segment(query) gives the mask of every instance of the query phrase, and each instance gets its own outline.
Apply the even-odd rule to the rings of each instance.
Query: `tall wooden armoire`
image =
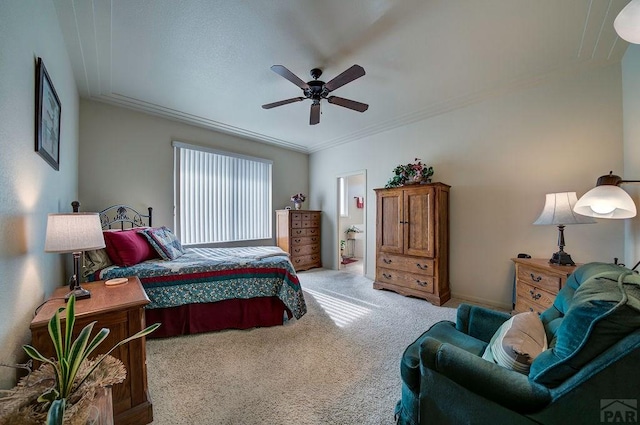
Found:
[[[377,201],[376,216],[376,279],[373,285],[374,289],[388,289],[402,294],[426,299],[435,305],[441,305],[450,299],[449,276],[449,221],[448,210],[450,186],[442,183],[427,183],[387,189],[375,189]]]

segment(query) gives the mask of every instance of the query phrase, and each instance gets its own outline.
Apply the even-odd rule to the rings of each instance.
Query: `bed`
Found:
[[[128,246],[113,246],[111,239],[115,237],[136,239],[134,243],[142,247],[141,236],[147,236],[151,252],[126,261],[111,261],[117,264],[106,265],[110,260],[104,260],[105,252],[92,252],[85,256],[85,260],[90,266],[85,275],[88,281],[114,279],[130,276],[138,276],[150,300],[145,310],[146,323],[161,322],[162,326],[153,333],[152,337],[165,337],[228,329],[243,329],[281,325],[288,320],[301,318],[306,312],[306,305],[297,275],[286,252],[275,246],[232,248],[181,248],[182,252],[174,258],[161,258],[153,250],[159,250],[150,234],[167,231],[166,227],[152,228],[152,208],[145,215],[126,205],[115,205],[104,210],[99,213],[110,257],[126,256]],[[103,259],[96,261],[96,255]],[[156,258],[147,259],[148,255]]]

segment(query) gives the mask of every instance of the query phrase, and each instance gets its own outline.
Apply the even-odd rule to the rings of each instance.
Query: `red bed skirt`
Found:
[[[146,338],[166,337],[227,329],[247,329],[257,327],[265,327],[282,325],[285,312],[289,318],[293,316],[278,297],[261,297],[248,299],[232,299],[209,303],[191,304],[175,307],[145,310],[145,318],[147,325],[155,323],[161,323],[160,327]]]

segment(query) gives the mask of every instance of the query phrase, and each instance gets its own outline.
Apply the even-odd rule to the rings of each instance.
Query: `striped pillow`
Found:
[[[499,365],[516,371],[528,375],[531,364],[535,358],[547,348],[547,342],[545,330],[541,321],[537,313],[531,312],[526,312],[515,315],[505,322],[496,332],[492,338],[483,355],[483,359],[493,362]]]
[[[146,228],[138,232],[144,236],[162,259],[170,261],[183,255],[185,252],[180,242],[170,229],[164,226],[157,228]]]

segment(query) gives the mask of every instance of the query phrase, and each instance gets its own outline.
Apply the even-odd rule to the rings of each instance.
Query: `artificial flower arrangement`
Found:
[[[434,172],[432,167],[422,163],[419,158],[415,158],[414,163],[399,165],[393,169],[394,175],[385,186],[385,188],[390,188],[402,186],[407,184],[426,183],[430,181],[430,178]]]
[[[295,203],[301,203],[305,201],[307,196],[302,193],[298,193],[291,196],[291,201]]]
[[[353,225],[350,225],[345,231],[345,233],[361,233],[362,231],[362,230]]]

